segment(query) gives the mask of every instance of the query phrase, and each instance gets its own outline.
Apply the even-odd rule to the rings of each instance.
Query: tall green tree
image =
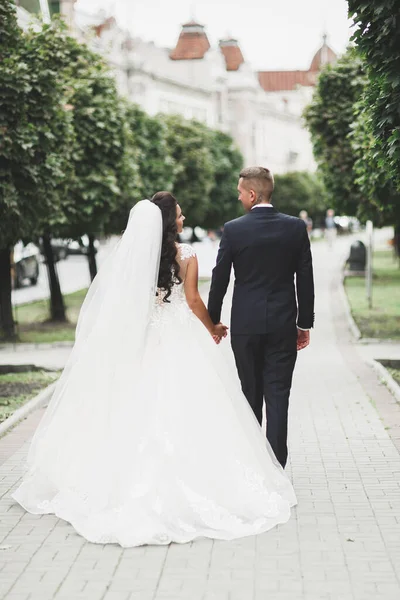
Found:
[[[400,257],[400,71],[400,6],[397,0],[378,0],[372,3],[358,0],[349,0],[349,15],[354,21],[357,27],[353,36],[357,51],[365,62],[368,79],[363,98],[359,108],[359,119],[355,128],[355,143],[360,150],[359,158],[356,163],[357,182],[375,208],[379,223],[394,223],[397,252]]]
[[[48,121],[47,128],[41,136],[46,138],[52,169],[45,168],[44,186],[36,188],[32,198],[32,210],[37,214],[43,196],[47,196],[48,208],[40,217],[42,242],[50,289],[50,319],[56,321],[66,321],[66,311],[51,243],[51,234],[53,226],[63,215],[62,203],[68,192],[70,181],[73,175],[72,149],[75,138],[72,121],[66,102],[65,84],[62,79],[62,73],[69,67],[70,57],[65,41],[67,38],[65,25],[59,21],[51,25],[44,24],[40,30],[37,26],[22,34],[26,45],[26,53],[24,59],[32,72],[46,73],[46,68],[50,67],[51,79],[47,80],[47,90],[43,86],[36,91],[35,104],[40,107],[47,93],[54,109],[46,114]],[[37,134],[43,126],[41,107],[38,114],[31,117],[31,124]],[[40,142],[41,150],[45,149],[47,145]]]
[[[65,227],[61,228],[68,237],[78,237],[84,234],[88,234],[92,250],[89,254],[89,266],[92,279],[97,271],[93,249],[93,239],[104,231],[112,216],[117,211],[119,204],[125,204],[133,194],[138,180],[138,171],[129,146],[131,142],[129,128],[126,122],[126,108],[118,94],[115,80],[103,60],[86,46],[68,36],[66,43],[70,57],[69,67],[64,74],[67,89],[69,90],[68,101],[71,111],[75,140],[72,150],[72,163],[74,175],[70,183],[68,195],[63,206]]]
[[[227,221],[233,219],[242,214],[241,206],[238,199],[237,185],[240,171],[243,165],[243,158],[241,153],[235,144],[231,136],[223,132],[211,130],[209,138],[210,142],[210,148],[214,169],[214,173],[210,195],[210,202],[202,221],[197,224],[206,228],[217,228]]]
[[[18,59],[21,45],[21,34],[16,22],[15,8],[10,1],[0,5],[0,121],[1,133],[0,156],[0,335],[10,339],[16,334],[12,312],[11,297],[11,249],[19,237],[19,221],[21,216],[18,191],[14,181],[13,169],[16,165],[18,150],[12,136],[18,124],[22,108],[21,103],[25,98],[29,84],[28,81],[27,66],[20,63]]]
[[[134,104],[127,105],[126,118],[132,134],[131,142],[137,153],[137,161],[139,172],[141,185],[139,191],[141,198],[150,198],[158,191],[165,190],[170,192],[173,188],[175,175],[174,166],[174,161],[167,140],[168,128],[166,122],[162,119],[148,115],[142,108]]]
[[[103,226],[103,232],[105,235],[114,234],[119,234],[125,229],[130,209],[138,201],[143,198],[143,184],[141,179],[140,164],[140,152],[136,144],[135,139],[129,121],[129,112],[130,104],[120,99],[124,122],[122,143],[123,149],[121,160],[118,164],[117,173],[119,191],[118,195],[114,197],[114,205],[110,212],[107,212]]]
[[[70,115],[65,109],[63,88],[59,75],[68,61],[68,56],[59,50],[59,34],[47,27],[26,33],[22,32],[17,24],[14,2],[7,0],[0,6],[0,130],[2,135],[0,149],[0,284],[1,291],[0,308],[1,327],[4,337],[11,338],[15,335],[11,303],[10,252],[15,243],[20,239],[30,240],[41,232],[46,222],[60,212],[59,191],[66,184],[69,170],[72,131]]]
[[[173,160],[173,166],[174,175],[172,192],[177,198],[187,218],[186,224],[193,227],[203,222],[211,203],[210,195],[213,185],[213,179],[215,171],[213,163],[213,157],[210,149],[211,141],[211,132],[207,127],[195,121],[188,121],[177,115],[159,116],[159,120],[167,126],[166,139],[168,148]]]
[[[372,133],[371,118],[369,107],[364,104],[364,97],[357,107],[358,111],[351,140],[356,158],[354,166],[355,180],[363,195],[368,201],[368,206],[364,216],[373,219],[376,226],[390,225],[400,223],[400,194],[397,190],[393,180],[382,167],[380,145]]]
[[[273,205],[281,212],[298,217],[301,210],[306,210],[315,225],[322,224],[328,204],[326,195],[326,191],[320,176],[317,174],[306,172],[290,172],[288,173],[275,175],[275,189],[273,195]]]
[[[314,150],[314,155],[326,189],[328,201],[338,211],[351,215],[356,215],[367,201],[357,182],[354,167],[357,158],[352,143],[353,128],[357,117],[356,107],[362,96],[367,82],[363,63],[356,53],[354,49],[349,49],[345,55],[338,60],[337,64],[328,66],[320,73],[311,104],[306,109],[304,115],[306,124],[310,131]]]
[[[357,50],[365,62],[369,81],[365,91],[365,105],[368,109],[370,117],[368,125],[372,134],[375,138],[374,151],[379,153],[378,163],[392,181],[395,187],[400,192],[400,28],[400,5],[398,0],[375,0],[371,2],[364,0],[348,0],[349,10],[349,15],[354,21],[356,28],[352,39],[356,44]]]

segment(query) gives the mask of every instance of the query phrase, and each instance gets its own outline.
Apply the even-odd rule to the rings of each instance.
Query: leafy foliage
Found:
[[[101,233],[108,217],[124,199],[124,193],[130,195],[130,187],[137,176],[134,163],[126,163],[126,156],[129,139],[129,129],[126,124],[125,108],[117,93],[116,84],[103,60],[89,49],[69,36],[65,41],[70,57],[70,65],[64,74],[75,137],[72,155],[72,161],[74,176],[70,183],[69,193],[64,203],[64,219],[70,236],[78,236],[84,233]]]
[[[275,175],[275,190],[273,196],[273,204],[279,211],[293,216],[299,216],[300,210],[306,210],[315,225],[323,221],[328,204],[326,196],[326,191],[320,177],[316,174],[305,172],[292,172],[280,175]]]
[[[364,0],[348,0],[349,14],[357,26],[353,39],[360,54],[365,59],[369,81],[365,95],[365,105],[368,109],[369,115],[369,121],[368,126],[375,139],[374,150],[379,153],[378,166],[386,171],[386,177],[391,179],[395,188],[400,192],[400,31],[399,25],[400,19],[400,5],[398,0],[377,0],[371,3]]]
[[[238,199],[237,185],[240,171],[243,164],[243,158],[240,152],[237,148],[231,136],[219,131],[211,131],[210,138],[211,145],[210,146],[214,169],[214,173],[212,185],[210,192],[210,203],[206,213],[200,225],[206,228],[217,228],[227,221],[235,218],[242,213],[241,206]]]
[[[328,201],[337,211],[352,215],[358,214],[365,199],[356,180],[354,165],[357,157],[352,146],[352,137],[353,127],[356,117],[355,107],[362,97],[366,82],[366,78],[362,62],[353,49],[349,49],[347,53],[334,65],[329,65],[320,73],[311,104],[307,108],[304,115],[306,123],[311,133],[315,157],[326,188]]]
[[[212,153],[210,149],[211,143],[211,134],[205,125],[194,121],[187,121],[177,115],[159,116],[160,121],[167,126],[166,141],[173,160],[173,165],[174,176],[172,192],[180,203],[187,218],[186,225],[194,226],[202,223],[210,206],[210,193],[213,186],[214,169]]]
[[[358,52],[365,62],[368,79],[362,101],[358,106],[358,117],[354,132],[353,146],[358,156],[355,166],[357,183],[375,211],[375,219],[379,224],[400,223],[400,33],[398,25],[400,17],[400,5],[397,1],[382,0],[372,3],[349,1],[349,14],[358,26],[352,39],[356,42]]]
[[[0,105],[0,130],[2,134],[0,150],[0,252],[2,259],[0,294],[0,326],[8,338],[14,338],[14,326],[11,307],[11,284],[9,254],[14,244],[21,238],[30,240],[40,235],[50,221],[57,220],[61,214],[60,199],[69,179],[73,133],[71,118],[65,107],[65,97],[62,78],[58,75],[68,66],[69,56],[64,50],[62,42],[64,34],[62,29],[45,26],[25,33],[20,30],[17,24],[14,2],[6,1],[0,8]]]
[[[158,191],[166,190],[170,192],[173,188],[175,174],[174,167],[174,162],[167,141],[168,128],[166,123],[155,117],[148,116],[143,109],[136,105],[132,104],[127,106],[126,118],[132,134],[132,143],[137,153],[137,161],[140,177],[141,186],[138,191],[141,198],[150,198]]]
[[[362,101],[358,106],[358,117],[354,125],[352,144],[356,158],[354,166],[355,180],[365,198],[368,200],[368,205],[363,205],[365,216],[373,219],[376,226],[381,226],[400,222],[400,196],[394,185],[393,181],[381,166],[379,143],[371,132],[371,118],[369,110]]]
[[[70,172],[70,150],[73,133],[70,114],[65,110],[64,91],[58,74],[68,65],[69,56],[61,49],[62,31],[45,26],[39,31],[21,32],[16,23],[15,8],[10,1],[0,8],[2,12],[0,21],[7,32],[0,31],[0,106],[0,129],[2,133],[0,154],[0,247],[11,247],[20,238],[31,239],[40,232],[44,223],[59,212],[60,190],[65,189]]]

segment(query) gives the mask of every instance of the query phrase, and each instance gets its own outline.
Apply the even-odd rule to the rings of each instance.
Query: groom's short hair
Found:
[[[272,173],[268,168],[255,166],[256,167],[248,167],[243,169],[240,173],[239,177],[243,179],[243,184],[247,190],[253,189],[256,193],[257,197],[257,202],[269,201],[272,195],[274,188],[274,178]]]

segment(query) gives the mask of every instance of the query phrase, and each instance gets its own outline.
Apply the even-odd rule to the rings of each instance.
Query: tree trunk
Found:
[[[96,252],[94,244],[95,240],[95,236],[92,234],[88,234],[89,243],[88,252],[88,257],[89,269],[91,281],[96,277],[97,271]]]
[[[54,258],[53,250],[51,244],[51,239],[49,234],[43,234],[43,248],[45,259],[48,275],[50,290],[50,304],[51,320],[56,321],[63,322],[67,321],[66,317],[64,301],[60,286],[59,280]]]
[[[11,271],[10,248],[2,248],[0,251],[0,335],[7,340],[15,340],[16,336],[14,319],[13,318],[11,294]]]

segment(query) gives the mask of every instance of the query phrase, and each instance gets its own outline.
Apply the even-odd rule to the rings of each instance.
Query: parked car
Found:
[[[87,235],[84,235],[76,240],[72,240],[68,241],[68,254],[80,254],[87,255],[89,248],[89,239]],[[96,238],[94,244],[96,254],[100,245],[99,241]]]
[[[359,220],[355,217],[351,217],[342,215],[344,216],[334,216],[334,220],[337,230],[339,234],[345,233],[349,233],[358,232],[360,229],[360,224]]]
[[[22,241],[19,241],[14,247],[12,255],[12,288],[18,288],[23,286],[28,279],[32,285],[36,285],[39,277],[39,260],[40,250],[35,244],[31,243],[24,245]]]
[[[69,253],[68,246],[68,240],[57,238],[51,238],[51,244],[53,252],[54,260],[56,262],[63,260],[67,258]],[[40,240],[40,252],[44,257],[43,245],[42,240]]]
[[[69,252],[68,245],[68,241],[60,238],[52,238],[51,243],[53,251],[55,261],[57,262],[61,260],[65,260],[68,256]]]

